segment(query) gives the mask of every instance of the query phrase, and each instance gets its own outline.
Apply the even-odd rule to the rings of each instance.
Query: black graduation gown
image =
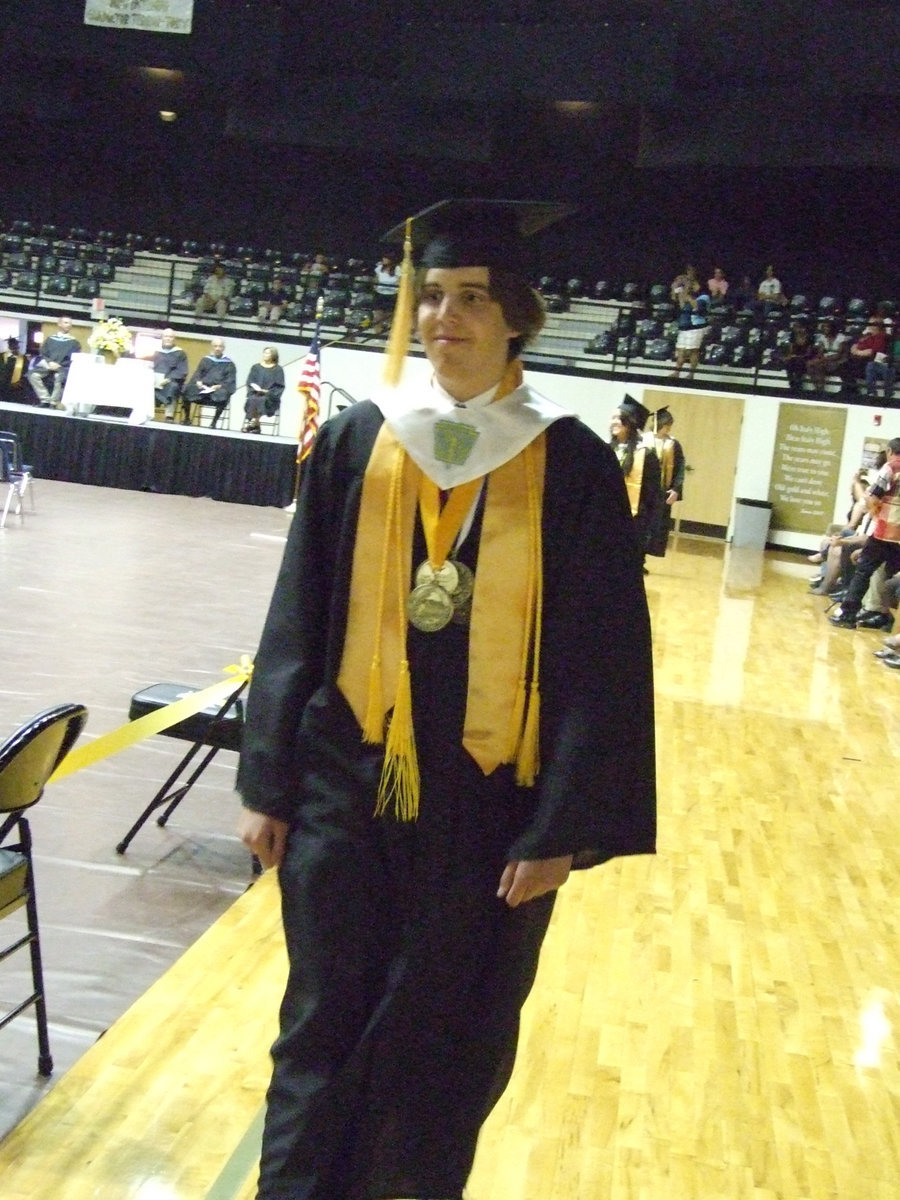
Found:
[[[648,611],[620,469],[612,452],[579,421],[565,417],[549,427],[543,520],[545,596],[542,657],[541,770],[534,788],[517,788],[509,766],[485,776],[461,745],[467,675],[467,628],[453,624],[434,634],[408,630],[414,724],[422,781],[419,819],[410,824],[372,817],[382,758],[381,747],[363,745],[358,724],[335,684],[341,658],[355,533],[364,471],[383,417],[366,401],[324,424],[304,470],[300,498],[255,666],[237,785],[247,805],[292,823],[281,878],[284,920],[291,965],[269,1094],[259,1196],[268,1200],[359,1200],[403,1196],[459,1197],[473,1160],[478,1130],[508,1081],[515,1054],[520,1008],[531,986],[554,897],[548,895],[510,910],[495,894],[506,861],[574,854],[579,867],[655,848],[655,801],[651,668]],[[459,556],[476,570],[480,522],[477,518]],[[413,563],[426,557],[422,533],[417,529]]]

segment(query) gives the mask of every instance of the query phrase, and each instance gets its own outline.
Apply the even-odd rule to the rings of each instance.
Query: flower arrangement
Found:
[[[128,354],[132,348],[132,334],[119,318],[112,317],[101,320],[93,329],[88,339],[88,347],[96,353],[111,352],[117,355]]]

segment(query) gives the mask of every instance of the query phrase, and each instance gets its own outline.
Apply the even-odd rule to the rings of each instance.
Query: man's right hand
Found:
[[[241,810],[237,831],[242,841],[259,860],[264,868],[279,866],[283,860],[289,826],[287,822],[255,811],[245,807]]]

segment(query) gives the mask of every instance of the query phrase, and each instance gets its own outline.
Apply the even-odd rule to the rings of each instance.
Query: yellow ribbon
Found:
[[[172,726],[214,704],[221,705],[251,678],[253,668],[252,659],[243,655],[239,664],[232,664],[224,668],[228,677],[199,691],[191,693],[167,706],[136,719],[77,748],[67,755],[48,782],[56,782],[70,775]]]
[[[482,484],[483,476],[452,489],[442,510],[440,506],[440,493],[438,487],[430,478],[423,474],[419,485],[419,505],[430,565],[436,570],[444,564],[466,517],[469,512]]]

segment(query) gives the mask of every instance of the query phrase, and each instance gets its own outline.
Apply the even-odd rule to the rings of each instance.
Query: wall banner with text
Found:
[[[815,534],[822,534],[832,522],[835,499],[840,482],[838,476],[847,416],[846,408],[781,403],[780,407],[768,500],[773,504],[771,528]]]
[[[85,0],[85,24],[120,29],[142,30],[161,33],[189,34],[192,28],[193,0]]]

